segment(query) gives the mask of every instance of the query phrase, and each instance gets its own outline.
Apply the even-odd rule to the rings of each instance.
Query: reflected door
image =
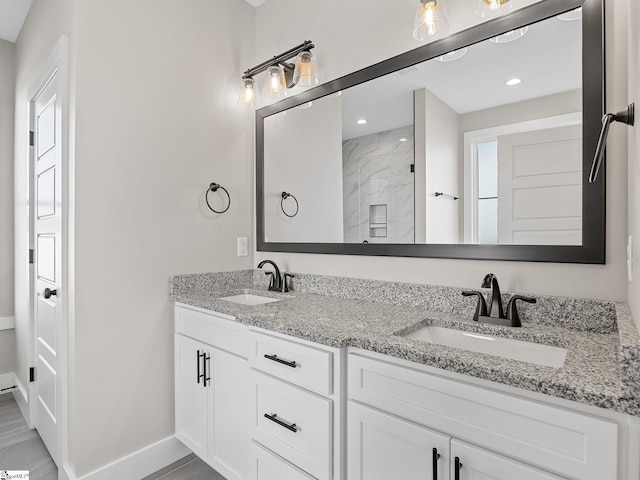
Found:
[[[582,125],[568,126],[507,135],[498,137],[498,244],[549,245],[582,245]]]

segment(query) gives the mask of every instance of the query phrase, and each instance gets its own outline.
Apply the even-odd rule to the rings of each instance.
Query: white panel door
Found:
[[[569,126],[498,136],[498,244],[567,245],[582,245],[582,125]]]
[[[61,209],[62,205],[61,188],[61,125],[62,111],[57,98],[58,76],[56,72],[32,102],[32,111],[34,138],[33,152],[34,166],[33,170],[34,210],[33,226],[34,238],[34,285],[35,387],[35,425],[54,461],[59,465],[59,418],[61,393],[58,384],[58,359],[60,339],[59,335],[62,316],[59,298],[61,279]]]
[[[451,443],[451,463],[452,479],[457,480],[562,480],[562,477],[545,472],[502,456],[454,439]]]
[[[433,431],[421,426],[386,413],[366,407],[354,402],[349,402],[348,447],[348,479],[353,480],[387,480],[391,479],[414,480],[449,480],[449,445],[450,437]]]

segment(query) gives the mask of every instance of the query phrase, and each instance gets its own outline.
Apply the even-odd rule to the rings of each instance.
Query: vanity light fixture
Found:
[[[521,28],[509,31],[503,34],[497,36],[490,39],[491,42],[500,44],[514,41],[520,38],[526,34],[529,28],[530,27],[526,26]]]
[[[444,2],[444,0],[420,0],[420,4],[417,9],[414,20],[413,37],[419,41],[426,41],[429,37],[434,38],[439,37],[447,33],[450,27]]]
[[[459,59],[464,56],[467,52],[467,47],[464,47],[464,48],[456,50],[450,52],[435,58],[436,61],[443,62],[451,62]]]
[[[312,41],[308,40],[293,48],[259,64],[245,71],[242,77],[242,89],[239,102],[243,105],[250,106],[254,104],[257,94],[254,76],[267,71],[264,87],[264,93],[273,100],[286,96],[287,90],[297,85],[305,87],[316,85],[319,81],[317,75],[317,66],[315,57],[309,51],[315,47]],[[296,58],[296,64],[288,63],[292,58]]]
[[[355,122],[359,125],[363,125],[367,123],[367,120],[365,119],[360,119]]]
[[[501,15],[512,8],[516,0],[478,0],[475,5],[474,10],[477,15],[483,18],[492,17],[496,16]]]
[[[513,78],[504,82],[505,85],[508,86],[514,86],[519,84],[523,81],[519,78]]]

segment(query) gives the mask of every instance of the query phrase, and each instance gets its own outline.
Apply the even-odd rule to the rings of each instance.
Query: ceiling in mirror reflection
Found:
[[[507,43],[481,42],[469,47],[465,55],[455,61],[443,62],[433,59],[343,91],[343,139],[349,139],[378,132],[390,130],[413,123],[413,91],[426,87],[458,114],[462,114],[582,88],[581,50],[582,46],[581,20],[567,21],[554,17],[529,26],[526,34],[516,40]],[[503,82],[517,77],[523,82],[510,88]],[[355,122],[363,117],[368,122],[361,126]]]

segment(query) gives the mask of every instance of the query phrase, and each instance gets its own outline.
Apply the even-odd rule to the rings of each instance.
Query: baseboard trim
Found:
[[[78,478],[77,480],[111,480],[115,479],[124,480],[138,480],[155,472],[178,460],[192,452],[178,440],[174,436],[170,436],[119,459],[97,470]]]
[[[8,372],[10,373],[0,374],[0,393],[6,393],[1,391],[3,390],[14,386],[16,386],[15,379],[15,374],[12,372]],[[9,391],[5,392],[9,394]]]
[[[14,381],[17,389],[13,391],[13,395],[24,418],[27,425],[32,429],[33,425],[30,421],[30,411],[29,406],[28,395],[24,387],[17,378],[14,374]]]
[[[0,317],[0,330],[4,330],[13,329],[15,326],[15,318],[12,316],[8,317]]]

